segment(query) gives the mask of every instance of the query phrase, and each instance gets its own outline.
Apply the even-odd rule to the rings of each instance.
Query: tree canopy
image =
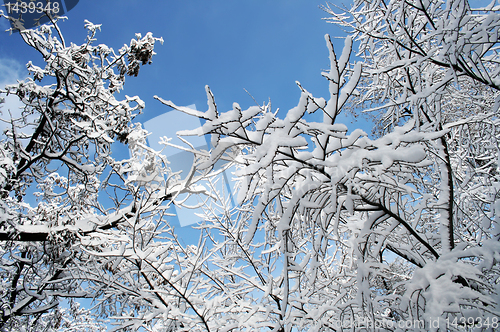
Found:
[[[327,98],[316,97],[298,82],[299,103],[282,117],[268,103],[243,109],[236,102],[230,111],[221,112],[208,85],[206,112],[178,106],[173,101],[155,97],[162,104],[205,121],[199,129],[178,131],[180,136],[211,135],[210,151],[197,150],[186,141],[185,151],[193,153],[192,169],[172,173],[164,156],[146,145],[147,132],[132,119],[145,106],[139,97],[114,98],[128,75],[138,76],[141,65],[150,64],[158,37],[138,35],[117,52],[104,44],[93,45],[99,25],[85,22],[89,35],[84,45],[66,44],[55,19],[52,24],[19,33],[29,46],[39,51],[46,64],[45,69],[29,63],[30,78],[5,88],[3,94],[16,94],[25,106],[20,115],[4,118],[9,124],[0,145],[0,232],[2,308],[0,325],[2,330],[62,330],[77,312],[111,320],[118,330],[179,331],[372,331],[430,331],[497,330],[499,322],[500,202],[499,144],[500,72],[499,38],[500,5],[474,9],[466,0],[382,1],[355,0],[350,8],[323,7],[330,21],[350,31],[342,51],[336,54],[330,36],[325,36],[331,68],[322,74],[330,88]],[[198,245],[183,245],[166,218],[170,205],[187,206],[185,195],[198,195],[204,212]],[[372,135],[337,122],[341,112],[369,113],[375,121]],[[231,170],[236,181],[236,205],[219,184],[221,170]],[[90,298],[95,307],[84,312],[75,303],[64,313],[58,305],[61,298]],[[111,153],[112,144],[124,144],[132,151],[129,159],[115,160]],[[323,122],[311,121],[311,113],[322,114]],[[95,321],[94,330],[105,329]]]

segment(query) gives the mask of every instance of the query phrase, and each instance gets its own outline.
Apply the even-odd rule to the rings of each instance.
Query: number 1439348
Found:
[[[20,1],[15,2],[5,2],[5,6],[8,14],[21,14],[30,13],[30,14],[37,13],[47,13],[52,15],[57,14],[61,11],[60,5],[57,1],[51,2],[49,1],[44,4],[43,2],[34,2],[32,1],[28,2]]]

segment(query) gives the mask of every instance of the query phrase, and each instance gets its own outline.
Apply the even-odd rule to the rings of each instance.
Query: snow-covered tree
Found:
[[[211,257],[200,268],[211,282],[211,289],[202,295],[206,300],[199,308],[213,330],[254,330],[258,329],[320,331],[357,330],[363,326],[368,330],[494,330],[498,328],[500,279],[499,168],[498,119],[500,100],[499,54],[500,6],[473,9],[465,0],[433,1],[372,1],[356,0],[352,8],[339,13],[330,7],[324,9],[333,16],[329,20],[353,30],[339,58],[334,51],[330,38],[326,37],[330,58],[330,70],[322,75],[328,80],[330,95],[328,99],[316,98],[299,84],[301,95],[299,103],[281,119],[266,104],[242,110],[236,102],[229,112],[219,112],[211,92],[207,87],[208,111],[202,112],[177,106],[172,102],[158,98],[164,104],[207,121],[201,128],[180,135],[212,135],[212,149],[200,168],[213,169],[223,161],[236,168],[234,174],[238,182],[236,207],[232,207],[222,193],[218,200],[207,204],[207,221],[202,227],[209,235]],[[373,138],[359,129],[351,131],[337,120],[343,111],[375,112],[376,125]],[[350,58],[353,42],[359,43],[358,60],[351,64]],[[323,122],[309,121],[308,113],[323,113]]]
[[[180,135],[211,135],[211,151],[197,151],[190,145],[182,149],[193,152],[193,166],[183,174],[170,172],[166,158],[146,145],[147,131],[131,120],[145,106],[137,96],[118,101],[114,94],[121,89],[126,75],[137,75],[140,65],[150,63],[156,37],[139,35],[118,52],[93,42],[98,26],[87,22],[89,37],[84,45],[66,45],[57,23],[21,33],[22,38],[44,56],[45,68],[27,64],[32,77],[6,88],[5,93],[18,95],[26,107],[4,120],[10,124],[0,147],[0,185],[2,192],[0,228],[2,311],[2,329],[37,328],[42,324],[61,327],[79,308],[74,305],[66,315],[58,305],[59,297],[94,298],[94,316],[109,317],[119,330],[182,331],[345,331],[496,330],[499,324],[500,230],[498,116],[500,104],[499,54],[500,6],[472,9],[465,0],[391,0],[372,1],[356,0],[350,9],[325,7],[330,20],[351,30],[341,54],[336,54],[329,36],[325,36],[331,68],[323,74],[329,86],[329,98],[317,98],[299,84],[299,104],[280,118],[268,103],[243,109],[235,102],[231,111],[219,112],[213,94],[207,86],[208,109],[203,113],[157,97],[161,103],[205,120],[204,126],[192,131],[180,131]],[[197,245],[183,245],[165,218],[170,204],[186,205],[185,195],[201,194],[205,215]],[[376,121],[373,136],[339,123],[340,112],[372,112]],[[224,191],[218,175],[224,170],[232,170],[237,183],[236,205]],[[131,151],[130,159],[115,160],[110,152],[112,144],[125,144]],[[357,57],[350,55],[355,44]],[[28,197],[36,193],[38,202]]]
[[[466,1],[383,1],[376,4],[357,0],[346,18],[329,11],[336,22],[352,28],[360,43],[358,54],[363,57],[366,77],[358,87],[361,94],[357,105],[376,111],[379,125],[377,132],[382,138],[395,132],[397,125],[413,123],[413,131],[420,133],[444,133],[439,138],[424,142],[427,165],[403,180],[404,184],[411,187],[409,195],[399,191],[381,193],[377,203],[392,208],[399,218],[425,237],[432,260],[427,258],[420,262],[414,245],[399,238],[395,251],[384,244],[373,253],[365,252],[362,256],[366,262],[386,250],[391,251],[416,268],[403,295],[383,303],[397,316],[422,318],[437,317],[451,321],[465,317],[468,323],[498,315],[498,243],[500,232],[498,221],[498,131],[497,127],[500,102],[499,52],[500,7],[493,1],[488,7],[475,9]],[[388,243],[387,237],[371,233],[370,240]],[[372,271],[363,278],[374,280],[381,277]],[[362,290],[368,298],[377,298]],[[365,246],[369,249],[368,237]]]
[[[128,97],[120,101],[116,95],[123,87],[126,75],[138,76],[140,65],[151,63],[155,42],[162,41],[149,33],[143,37],[139,34],[117,52],[103,44],[95,45],[95,34],[101,27],[86,21],[87,39],[82,45],[67,44],[56,21],[52,19],[52,24],[18,32],[26,44],[39,52],[45,64],[40,67],[29,61],[26,68],[31,76],[0,91],[5,95],[16,95],[24,105],[21,110],[3,110],[2,120],[8,124],[0,143],[0,189],[2,197],[0,204],[0,281],[1,285],[0,330],[39,331],[41,324],[53,328],[61,317],[57,313],[60,298],[100,298],[99,306],[104,316],[120,316],[139,309],[140,303],[121,301],[127,295],[124,286],[115,305],[106,301],[121,282],[115,272],[111,286],[103,274],[114,273],[121,260],[136,267],[136,247],[144,249],[150,239],[158,234],[163,215],[176,196],[183,193],[199,192],[192,176],[185,179],[169,171],[165,157],[146,146],[147,132],[131,121],[145,106],[140,97]],[[130,159],[116,160],[111,153],[111,144],[125,144],[131,151]],[[124,282],[133,283],[135,276],[124,269]]]

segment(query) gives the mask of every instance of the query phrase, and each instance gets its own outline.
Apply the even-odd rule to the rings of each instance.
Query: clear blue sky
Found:
[[[83,27],[85,19],[102,26],[96,37],[96,43],[103,43],[117,50],[132,39],[137,31],[143,35],[150,31],[157,37],[163,37],[164,45],[157,44],[152,65],[142,67],[138,77],[127,77],[120,99],[126,95],[139,95],[146,103],[146,110],[135,120],[145,122],[170,110],[152,98],[156,95],[180,105],[195,105],[198,110],[206,110],[205,84],[210,86],[221,111],[229,110],[233,102],[238,102],[243,109],[255,104],[244,88],[261,104],[271,99],[273,109],[288,110],[297,104],[300,94],[296,81],[317,97],[328,97],[328,84],[320,73],[329,67],[328,53],[323,36],[328,33],[333,37],[345,35],[339,28],[322,20],[327,14],[318,7],[327,3],[319,0],[211,0],[157,1],[113,0],[99,1],[81,0],[67,15],[68,19],[60,24],[67,42],[83,44],[87,33]],[[41,64],[41,56],[24,44],[19,35],[0,31],[0,86],[25,77],[24,64],[31,60],[36,64]],[[3,17],[0,21],[0,30],[8,29],[8,23]],[[336,40],[337,53],[342,51],[343,39]],[[345,120],[351,129],[364,124],[350,125],[351,118]],[[173,136],[174,132],[161,135]]]

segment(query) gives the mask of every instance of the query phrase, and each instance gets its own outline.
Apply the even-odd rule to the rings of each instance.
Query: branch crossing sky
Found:
[[[328,99],[328,83],[320,74],[329,67],[328,52],[324,37],[328,33],[332,38],[346,36],[341,29],[321,19],[328,16],[320,7],[327,2],[312,0],[284,0],[262,1],[219,0],[159,1],[112,0],[101,1],[81,0],[64,14],[69,18],[60,24],[67,43],[83,44],[87,33],[83,26],[85,18],[95,24],[103,24],[96,36],[98,45],[102,43],[117,50],[135,37],[135,33],[145,34],[150,31],[156,36],[164,38],[164,44],[157,44],[152,65],[142,67],[138,77],[126,77],[125,90],[116,98],[124,99],[126,95],[139,95],[146,103],[146,110],[135,119],[143,123],[147,130],[154,131],[150,139],[152,146],[157,137],[164,136],[175,137],[175,131],[197,126],[196,120],[187,121],[153,98],[154,94],[182,106],[193,105],[199,110],[206,111],[205,85],[209,85],[214,95],[220,112],[231,110],[233,102],[238,102],[243,109],[255,105],[255,101],[261,105],[271,101],[273,110],[280,109],[282,114],[297,105],[301,94],[296,81],[315,96]],[[0,87],[26,77],[25,64],[29,61],[42,66],[41,56],[24,44],[18,33],[0,32]],[[21,105],[12,97],[8,99],[4,109],[15,109]],[[352,116],[341,120],[351,128],[363,126],[362,122],[351,125]],[[334,40],[337,53],[341,53],[344,42],[342,38]],[[7,30],[10,26],[6,19],[0,17],[0,30]],[[179,222],[183,226],[192,223],[186,219]]]

